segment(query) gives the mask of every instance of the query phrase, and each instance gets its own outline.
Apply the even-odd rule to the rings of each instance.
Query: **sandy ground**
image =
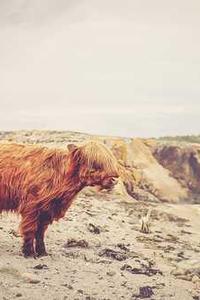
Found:
[[[71,207],[64,219],[50,226],[46,236],[46,240],[49,256],[36,259],[26,259],[22,257],[20,251],[21,239],[17,234],[19,220],[16,215],[1,215],[0,220],[0,298],[5,300],[18,298],[23,299],[53,299],[57,300],[72,299],[98,300],[119,299],[174,299],[181,300],[200,299],[200,205],[177,205],[137,202],[129,198],[125,199],[118,195],[102,193],[96,195],[88,189],[80,194]],[[151,218],[151,233],[146,234],[140,232],[140,215],[150,208],[152,209]]]
[[[11,300],[17,298],[28,300],[62,300],[67,299],[71,300],[80,299],[90,300],[147,299],[166,300],[170,299],[183,300],[200,300],[200,205],[180,205],[162,203],[138,202],[131,198],[111,193],[96,193],[90,190],[84,190],[76,199],[63,219],[49,227],[46,237],[46,243],[49,256],[36,259],[24,259],[21,254],[21,238],[18,234],[19,220],[16,215],[4,214],[0,216],[0,300]],[[25,132],[1,133],[0,139],[29,143],[39,143],[53,146],[66,147],[66,143],[74,143],[89,138],[83,134],[68,132]],[[151,208],[151,232],[147,234],[140,232],[140,215],[145,213]]]

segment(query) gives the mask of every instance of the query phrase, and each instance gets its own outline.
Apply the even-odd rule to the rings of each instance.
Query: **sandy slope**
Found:
[[[136,202],[130,198],[125,199],[115,195],[101,194],[96,195],[87,191],[80,194],[63,220],[50,226],[46,238],[49,256],[37,259],[24,259],[20,253],[21,239],[14,234],[18,227],[18,221],[15,215],[3,215],[0,220],[0,299],[45,299],[144,299],[146,294],[148,299],[180,299],[184,300],[197,299],[200,294],[200,282],[198,278],[200,271],[200,206],[160,204]],[[139,214],[152,207],[152,222],[150,234],[144,234],[140,232]],[[70,246],[74,246],[76,241],[79,241],[79,247],[69,247],[71,238],[75,240]],[[30,283],[31,280],[36,280],[36,283]]]

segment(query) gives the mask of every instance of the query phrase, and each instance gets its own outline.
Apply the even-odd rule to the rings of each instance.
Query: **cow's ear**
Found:
[[[78,148],[75,144],[68,144],[67,147],[68,151],[71,152]]]

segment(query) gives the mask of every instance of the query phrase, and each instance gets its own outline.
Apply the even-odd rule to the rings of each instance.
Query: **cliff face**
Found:
[[[173,176],[171,176],[170,171],[160,163],[152,153],[151,149],[148,145],[147,141],[140,139],[133,139],[133,140],[126,142],[122,140],[120,141],[117,140],[113,142],[111,148],[115,155],[122,163],[126,168],[132,174],[134,183],[133,194],[134,197],[134,188],[136,193],[142,193],[142,191],[148,193],[153,196],[162,201],[177,202],[182,199],[187,199],[187,189]],[[137,190],[139,187],[140,191]]]
[[[192,193],[196,194],[200,193],[200,146],[196,145],[186,145],[185,147],[181,146],[169,145],[165,145],[163,146],[159,146],[155,149],[153,153],[155,157],[162,166],[170,171],[171,175],[178,180],[178,182]]]

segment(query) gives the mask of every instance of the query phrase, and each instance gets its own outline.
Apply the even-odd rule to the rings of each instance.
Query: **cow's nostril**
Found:
[[[117,179],[116,178],[112,178],[110,181],[111,184],[114,185],[117,183]]]

